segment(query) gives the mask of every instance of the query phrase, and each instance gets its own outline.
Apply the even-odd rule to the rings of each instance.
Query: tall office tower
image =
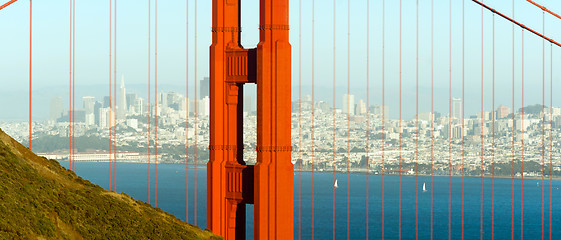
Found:
[[[168,102],[167,93],[163,92],[161,92],[159,96],[159,104],[160,104],[162,109],[164,109],[168,107]]]
[[[462,99],[460,98],[452,98],[452,115],[451,113],[452,118],[461,119],[462,117]]]
[[[83,100],[83,104],[85,115],[85,120],[86,126],[94,125],[95,123],[95,115],[94,110],[95,102],[95,98],[91,96],[85,96],[81,99]]]
[[[200,116],[208,116],[210,113],[210,98],[207,96],[200,100],[199,99],[198,106],[198,111],[197,115]]]
[[[251,113],[253,110],[253,101],[251,96],[244,96],[243,101],[243,111],[249,113]]]
[[[99,109],[103,108],[102,107],[102,104],[98,101],[96,101],[94,105],[94,116],[95,120],[94,124],[98,126],[100,126],[99,119],[100,117],[99,113]]]
[[[126,96],[126,107],[128,110],[128,112],[132,112],[132,111],[135,106],[136,100],[138,97],[136,93],[127,93]]]
[[[502,105],[500,105],[496,110],[496,114],[495,118],[498,119],[506,118],[510,113],[510,108],[506,106]]]
[[[354,95],[352,95],[344,94],[342,97],[342,109],[343,113],[349,113],[350,115],[354,115],[355,113]]]
[[[367,110],[367,107],[365,102],[361,99],[356,105],[355,109],[355,113],[358,115],[362,115],[366,114]]]
[[[136,98],[134,104],[133,109],[135,114],[138,114],[142,115],[145,111],[144,106],[144,99],[142,98]]]
[[[209,96],[209,86],[210,82],[209,77],[204,77],[200,82],[200,94],[199,99],[203,99],[204,97]]]
[[[120,88],[120,92],[118,100],[118,104],[117,117],[120,119],[124,119],[127,113],[127,106],[126,91],[124,81],[124,77],[122,74],[122,78]]]
[[[112,101],[110,105],[110,97],[108,96],[104,96],[103,101],[103,108],[107,108],[112,106]]]
[[[99,108],[98,113],[98,126],[102,128],[108,127],[108,112],[110,112],[110,108]]]
[[[63,105],[62,98],[60,97],[53,97],[52,99],[51,97],[50,108],[50,120],[55,121],[62,116],[64,111],[63,109]]]
[[[83,102],[83,107],[85,111],[85,114],[93,114],[94,112],[95,98],[91,96],[85,96],[82,98]]]

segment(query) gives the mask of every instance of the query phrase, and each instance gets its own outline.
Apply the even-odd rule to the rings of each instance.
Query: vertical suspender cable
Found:
[[[74,165],[76,149],[76,142],[75,138],[76,125],[75,127],[76,121],[76,77],[75,79],[76,71],[76,43],[75,39],[76,33],[76,1],[72,0],[72,165],[71,170],[74,171]]]
[[[336,160],[335,143],[336,145],[335,139],[336,127],[335,123],[336,111],[335,112],[336,104],[336,85],[335,87],[336,81],[336,23],[336,0],[333,0],[333,68],[332,66],[333,72],[333,84],[332,89],[333,93],[332,126],[332,168],[332,180],[333,184],[336,181],[335,176],[335,164]],[[335,240],[335,186],[332,189],[332,236],[333,240]]]
[[[298,92],[299,96],[298,101],[298,158],[298,217],[298,240],[301,240],[302,225],[301,224],[301,206],[302,208],[301,199],[301,183],[302,161],[302,130],[301,126],[302,122],[301,120],[302,114],[302,96],[301,92],[302,88],[302,66],[301,61],[302,57],[302,0],[299,0],[299,30],[298,51],[299,49],[298,56],[298,62],[299,66],[298,71]]]
[[[157,82],[158,75],[157,72],[158,68],[157,67],[157,25],[157,0],[153,0],[155,1],[155,10],[154,14],[155,22],[155,29],[154,33],[155,37],[155,52],[154,63],[155,67],[154,90],[155,105],[154,118],[154,132],[155,130],[154,137],[154,160],[155,182],[155,187],[154,191],[155,201],[155,207],[157,207],[158,199],[158,177],[157,173],[158,153],[158,142],[157,144],[158,136],[158,129],[157,125],[158,121],[158,103]]]
[[[483,153],[484,155],[483,148],[484,148],[483,137],[484,120],[483,111],[483,97],[484,91],[483,93],[484,71],[484,27],[483,25],[484,21],[483,8],[481,8],[481,91],[481,100],[480,107],[481,105],[480,122],[480,162],[480,239],[483,240],[483,166]]]
[[[72,171],[74,171],[75,157],[76,148],[75,141],[75,4],[75,0],[73,0],[73,7],[72,28],[73,28],[72,35],[72,43],[73,41],[72,48],[72,69],[73,67],[72,74],[72,156],[73,154],[72,161]]]
[[[32,150],[32,0],[30,0],[29,7],[30,14],[29,15],[30,20],[29,21],[29,149]]]
[[[107,120],[109,128],[109,190],[112,191],[112,187],[113,183],[112,178],[113,178],[112,171],[112,152],[113,148],[112,139],[112,133],[113,125],[112,120],[113,120],[112,116],[114,113],[112,106],[112,76],[111,72],[112,66],[112,45],[111,41],[112,37],[112,14],[111,16],[112,10],[112,0],[109,0],[109,57],[109,100],[108,104],[109,112],[109,116]]]
[[[148,0],[148,203],[151,204],[151,148],[150,150],[151,142],[151,113],[152,115],[151,106],[151,80],[150,82],[151,75],[150,71],[151,67],[150,61],[151,49],[151,38],[150,40],[151,32],[151,0]]]
[[[542,39],[542,115],[543,113],[542,120],[542,185],[541,183],[542,189],[542,195],[541,224],[541,236],[542,240],[544,239],[544,213],[545,215],[544,208],[544,187],[545,179],[544,181],[545,173],[545,41],[546,40]],[[542,11],[543,34],[545,34],[545,12]]]
[[[514,181],[515,147],[515,127],[514,123],[515,119],[515,107],[514,103],[515,99],[514,91],[515,87],[515,77],[514,73],[515,69],[514,70],[515,59],[514,61],[515,53],[514,45],[515,41],[515,34],[514,36],[515,26],[513,22],[512,29],[512,160],[511,183],[511,239],[514,240]],[[515,8],[514,10],[515,5],[514,0],[512,1],[513,15],[513,20],[515,16]]]
[[[521,90],[522,94],[521,103],[522,101],[521,110],[521,121],[522,125],[521,132],[521,145],[522,143],[521,154],[521,225],[520,229],[521,233],[521,239],[523,239],[524,235],[523,236],[524,224],[523,226],[524,220],[524,165],[524,136],[525,132],[524,125],[524,29],[522,29],[521,35],[522,43],[521,54],[522,60],[521,58],[522,65],[521,72],[522,70],[521,83]]]
[[[194,101],[194,106],[195,104],[194,111],[194,149],[194,224],[197,225],[197,138],[198,132],[197,134],[198,125],[197,127],[198,121],[198,109],[197,82],[197,62],[198,64],[197,57],[197,0],[195,0],[194,3]]]
[[[382,174],[382,217],[381,224],[382,232],[381,230],[382,235],[381,238],[384,239],[385,237],[385,124],[386,120],[385,109],[386,108],[385,103],[385,0],[382,0],[382,166],[381,170]]]
[[[113,179],[114,183],[113,187],[115,192],[117,191],[116,179],[116,175],[117,149],[117,124],[118,126],[117,117],[117,101],[116,86],[117,78],[116,80],[117,64],[116,58],[117,56],[117,48],[116,44],[117,36],[117,0],[114,0],[114,70],[113,68],[114,74],[114,83],[113,81],[114,87],[114,92],[115,102],[114,100],[115,113],[114,117],[115,121],[114,132],[113,131],[114,137],[114,150],[113,155],[114,153],[113,172],[114,176]],[[121,109],[122,112],[125,109]]]
[[[348,0],[348,21],[347,44],[347,159],[346,164],[347,186],[347,240],[350,239],[350,119],[351,107],[355,107],[350,105],[350,47],[350,5],[350,0]]]
[[[492,212],[491,227],[492,229],[491,234],[491,238],[494,240],[494,225],[495,219],[494,215],[495,209],[495,117],[495,77],[495,16],[493,13],[492,18],[493,22],[492,51],[492,64],[493,68],[492,77],[492,192]]]
[[[188,171],[189,145],[188,137],[189,119],[189,113],[188,109],[189,105],[189,51],[189,0],[187,0],[186,3],[186,96],[185,100],[186,108],[185,142],[186,152],[185,165],[186,177],[185,175],[186,183],[186,218],[185,222],[188,222],[189,218],[189,181],[188,179],[189,175]]]
[[[465,158],[465,123],[464,118],[465,120],[465,0],[462,0],[462,97],[461,102],[462,106],[461,121],[462,126],[461,128],[462,132],[461,134],[462,138],[461,169],[462,173],[461,190],[462,194],[461,201],[461,239],[464,240],[464,219],[465,215],[464,210],[464,200],[465,194],[464,190],[465,190],[464,186],[465,170],[464,162]]]
[[[369,105],[370,107],[369,100],[369,57],[370,37],[369,33],[370,25],[370,0],[367,0],[367,7],[366,5],[367,10],[366,39],[366,89],[367,94],[366,99],[366,113],[367,117],[366,122],[366,178],[366,220],[365,224],[366,228],[366,240],[370,239],[369,238],[369,225],[368,227],[369,221],[369,166],[370,162],[369,151],[369,128],[370,118]]]
[[[72,0],[70,0],[69,3],[69,99],[68,97],[69,103],[69,116],[68,133],[69,143],[68,141],[69,151],[69,169],[72,169],[72,151],[71,124],[72,96]],[[111,190],[111,185],[110,188]]]
[[[549,239],[552,240],[552,182],[553,168],[552,164],[553,150],[553,98],[553,44],[550,43],[550,142],[550,149],[549,153],[550,153],[549,176],[549,204]]]
[[[418,176],[419,166],[419,158],[418,160],[419,154],[419,66],[418,62],[419,58],[419,0],[417,0],[416,3],[416,70],[415,68],[416,74],[416,118],[416,123],[415,121],[416,126],[415,147],[415,186],[419,186],[418,180],[419,174]],[[418,192],[418,187],[416,187],[415,194],[415,239],[419,240],[418,235],[418,227],[419,223],[418,214],[419,213],[418,202],[419,197]]]
[[[400,17],[399,24],[399,49],[400,47],[399,54],[399,171],[398,169],[399,175],[399,185],[398,214],[399,214],[398,219],[398,236],[401,240],[401,224],[402,220],[401,211],[402,213],[401,204],[401,179],[402,155],[401,151],[402,147],[402,107],[402,48],[402,0],[400,0],[399,17]]]
[[[314,194],[314,180],[315,164],[314,160],[315,154],[314,144],[315,132],[315,109],[314,103],[315,99],[314,84],[315,79],[314,78],[314,72],[315,66],[314,61],[315,47],[314,43],[315,39],[315,0],[312,0],[312,35],[311,39],[312,43],[311,56],[311,70],[312,92],[312,102],[311,106],[312,110],[311,115],[311,159],[312,170],[311,185],[311,190],[312,194],[311,199],[312,213],[311,220],[312,240],[314,239],[315,235],[314,230],[315,232],[315,216],[314,212],[315,210],[314,201],[315,203]]]
[[[434,207],[433,205],[434,201],[433,192],[434,158],[434,120],[431,116],[430,121],[430,164],[431,177],[430,198],[430,236],[431,240],[433,239],[434,233],[433,229],[434,223],[433,212],[434,214]],[[434,113],[434,0],[431,0],[431,115],[435,114]]]
[[[450,0],[449,3],[449,63],[449,105],[448,128],[448,170],[448,239],[451,240],[451,180],[452,159],[451,149],[452,127],[451,121],[452,115],[452,0]]]

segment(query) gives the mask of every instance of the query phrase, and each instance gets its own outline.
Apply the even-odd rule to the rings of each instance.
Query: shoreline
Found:
[[[462,177],[473,178],[481,178],[490,179],[494,178],[505,179],[522,179],[522,176],[514,176],[495,175],[494,177],[491,175],[465,175]],[[414,177],[418,176],[425,177],[430,177],[430,174],[402,174],[401,177]],[[353,174],[366,175],[366,170],[351,170],[348,174]],[[117,161],[117,163],[143,164],[148,164],[148,162],[122,161]],[[542,176],[525,176],[524,179],[533,180],[542,180]],[[110,161],[77,161],[75,162],[88,163],[107,163]],[[196,169],[206,169],[206,163],[197,164]],[[184,165],[184,163],[168,162],[161,162],[158,164],[165,164]],[[300,170],[295,168],[293,173],[302,172],[313,172],[310,170]],[[329,171],[318,170],[313,173],[333,173],[333,171]],[[450,175],[434,174],[433,173],[432,177],[447,177]],[[550,180],[554,180],[558,181],[561,180],[561,176],[555,176]],[[391,173],[386,173],[385,176],[399,176],[399,174]],[[371,173],[367,175],[374,175],[379,176],[384,175],[379,173]],[[195,169],[194,164],[190,163],[189,165],[189,169]],[[549,176],[544,176],[543,178],[544,182],[549,180]],[[458,178],[463,176],[459,175],[451,175],[450,177]],[[346,171],[341,171],[339,170],[334,173],[346,173]],[[59,162],[69,162],[66,160],[60,161],[56,160]]]

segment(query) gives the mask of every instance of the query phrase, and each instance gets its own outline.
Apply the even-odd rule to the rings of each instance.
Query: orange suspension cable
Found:
[[[520,23],[516,21],[512,18],[510,18],[494,9],[488,6],[477,0],[471,0],[474,2],[478,4],[492,12],[500,16],[513,23],[517,25],[523,29],[527,30],[536,35],[560,47],[561,47],[561,44],[552,39],[547,37]]]
[[[527,2],[528,2],[548,13],[560,19],[561,19],[561,16],[560,15],[553,12],[549,10],[543,6],[538,4],[531,0],[527,0]]]
[[[0,6],[0,10],[1,10],[8,6],[17,1],[18,0],[11,0],[6,3]]]

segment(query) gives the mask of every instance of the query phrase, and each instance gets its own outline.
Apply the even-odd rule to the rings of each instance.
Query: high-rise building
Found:
[[[54,97],[51,99],[50,106],[50,115],[49,119],[53,121],[55,121],[62,116],[64,112],[63,107],[62,97]]]
[[[460,98],[452,98],[452,111],[451,116],[452,118],[461,119],[462,117],[462,99]]]
[[[209,96],[209,87],[210,82],[208,77],[204,77],[200,82],[200,94],[199,99],[203,99],[205,97]]]
[[[128,112],[132,112],[132,111],[135,107],[136,100],[138,96],[137,95],[136,93],[127,93],[126,96],[126,106],[128,110]]]
[[[94,112],[95,98],[91,96],[84,96],[83,98],[82,96],[83,106],[86,115],[89,114],[93,114]]]
[[[198,104],[199,108],[197,109],[198,113],[196,113],[200,116],[208,116],[210,113],[210,98],[207,96],[202,99],[198,101]]]
[[[104,96],[103,101],[103,108],[107,108],[112,107],[112,103],[111,101],[112,99],[108,96]]]
[[[124,81],[124,76],[122,76],[121,84],[120,88],[120,92],[118,100],[118,107],[117,116],[120,120],[121,119],[125,118],[127,111],[126,91]]]
[[[502,105],[500,105],[496,110],[496,119],[500,119],[505,118],[510,114],[510,108],[506,106]]]
[[[134,104],[134,110],[135,114],[143,114],[145,110],[144,109],[144,99],[142,98],[136,98]]]
[[[367,107],[365,102],[361,99],[356,105],[355,109],[355,113],[358,115],[362,115],[366,114],[367,110]]]
[[[94,105],[94,116],[95,120],[94,124],[98,126],[100,126],[99,119],[100,119],[99,114],[99,109],[103,108],[102,107],[102,104],[98,101],[96,101]]]
[[[350,115],[354,115],[355,113],[354,109],[355,111],[354,95],[344,94],[342,97],[342,112],[345,113],[349,113]]]

